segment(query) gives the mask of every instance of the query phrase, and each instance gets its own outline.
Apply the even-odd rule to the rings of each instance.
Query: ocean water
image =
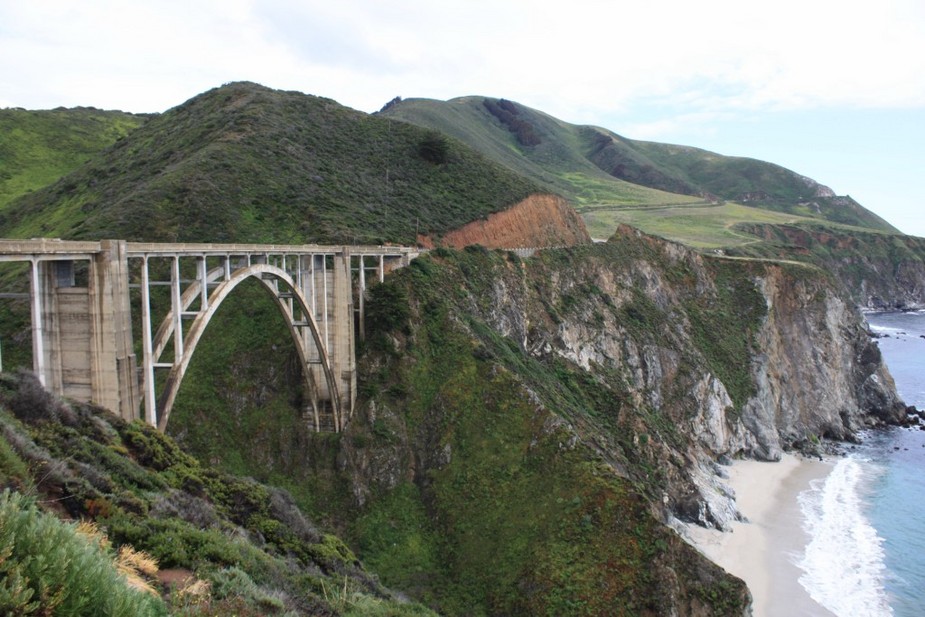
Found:
[[[799,496],[805,527],[811,539],[803,554],[795,558],[803,573],[799,581],[815,600],[839,617],[919,617],[925,614],[925,430],[892,428],[863,433],[863,444],[849,449],[849,454],[837,460],[832,473]],[[875,313],[867,316],[872,331],[880,335],[877,342],[904,402],[925,410],[925,312]]]

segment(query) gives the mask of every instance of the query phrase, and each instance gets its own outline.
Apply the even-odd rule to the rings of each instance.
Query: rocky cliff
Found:
[[[742,229],[759,237],[763,242],[735,250],[738,254],[796,260],[816,265],[832,273],[833,279],[842,285],[843,293],[859,306],[876,310],[921,308],[925,299],[925,239],[916,237],[849,229],[824,228],[810,225],[767,225],[743,224]]]
[[[505,210],[491,214],[481,220],[471,222],[436,239],[426,236],[420,236],[418,242],[431,249],[435,245],[456,248],[477,244],[490,248],[519,248],[560,247],[591,243],[591,239],[581,218],[564,198],[549,194],[534,194]]]
[[[654,440],[668,446],[664,461],[678,456],[697,463],[681,466],[677,477],[666,485],[669,508],[690,517],[696,504],[696,518],[722,527],[730,514],[728,503],[701,503],[714,491],[704,490],[703,464],[725,455],[777,460],[782,450],[808,444],[821,438],[850,439],[860,426],[901,420],[904,411],[875,345],[871,343],[860,314],[823,273],[810,267],[708,258],[625,227],[607,245],[564,257],[553,254],[524,264],[520,271],[492,282],[492,302],[478,313],[499,334],[517,342],[522,352],[538,359],[562,358],[631,400],[632,406],[668,420],[682,431],[675,444],[665,437]],[[701,489],[692,492],[688,480]]]
[[[591,589],[616,585],[615,561],[660,573],[647,579],[623,580],[620,594],[659,614],[742,614],[740,587],[709,570],[659,525],[675,517],[721,528],[738,515],[716,462],[728,456],[776,460],[785,448],[813,449],[821,438],[851,439],[859,427],[902,419],[903,406],[857,311],[825,274],[814,267],[705,256],[623,227],[607,244],[543,252],[528,260],[472,247],[464,252],[434,251],[378,290],[371,301],[370,350],[362,363],[367,393],[341,459],[353,497],[371,517],[397,492],[410,490],[421,510],[415,539],[450,557],[441,563],[443,576],[475,585],[471,601],[494,612],[548,611],[567,575],[565,551],[546,535],[566,534],[580,578],[572,581],[572,598],[591,598]],[[640,554],[631,551],[612,516],[646,528],[655,543]],[[392,557],[410,549],[400,542],[377,550]],[[723,602],[698,604],[711,588]],[[582,521],[595,531],[597,542],[581,536]],[[458,612],[452,600],[442,594],[443,610]],[[594,479],[576,471],[591,464]],[[636,506],[613,497],[619,492]]]

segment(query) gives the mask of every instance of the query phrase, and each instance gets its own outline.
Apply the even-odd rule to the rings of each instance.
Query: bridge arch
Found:
[[[298,352],[306,387],[317,398],[320,384],[316,384],[311,366],[315,364],[320,365],[326,391],[335,419],[335,430],[340,430],[342,425],[340,395],[325,344],[306,298],[288,273],[279,267],[267,264],[254,264],[235,271],[209,294],[207,308],[197,313],[184,338],[182,354],[171,368],[163,390],[157,401],[157,424],[159,430],[165,431],[174,402],[194,351],[211,320],[223,302],[236,287],[248,279],[256,278],[270,294],[285,320]],[[317,358],[310,357],[311,348],[317,352]]]

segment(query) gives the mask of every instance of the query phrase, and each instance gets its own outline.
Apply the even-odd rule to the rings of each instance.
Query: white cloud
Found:
[[[925,105],[925,16],[917,0],[883,0],[876,4],[851,0],[780,0],[770,5],[728,0],[621,2],[432,1],[300,0],[123,3],[110,0],[80,3],[39,0],[0,7],[0,65],[5,97],[24,106],[39,98],[67,104],[106,104],[101,98],[141,105],[133,110],[161,109],[181,101],[169,97],[187,96],[229,80],[246,79],[331,97],[369,111],[395,95],[446,97],[477,93],[505,96],[567,116],[577,108],[584,115],[613,110],[653,96],[672,97],[704,110],[731,106],[749,109],[795,108],[821,105],[892,106]]]

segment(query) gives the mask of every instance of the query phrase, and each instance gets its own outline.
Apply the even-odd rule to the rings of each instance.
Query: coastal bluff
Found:
[[[378,292],[396,320],[370,329],[371,343],[358,365],[368,386],[338,455],[338,476],[349,486],[347,501],[366,512],[379,512],[390,499],[409,499],[435,534],[431,547],[452,546],[467,558],[447,561],[449,578],[479,582],[478,605],[543,611],[553,603],[561,549],[585,551],[575,597],[592,598],[591,590],[616,584],[615,554],[629,549],[618,529],[623,525],[644,525],[659,544],[632,566],[659,574],[627,584],[624,597],[642,598],[651,583],[660,587],[651,600],[682,615],[745,614],[739,586],[724,587],[725,611],[705,610],[694,590],[707,584],[703,562],[662,532],[675,519],[724,530],[741,517],[721,463],[731,459],[778,460],[785,451],[819,452],[823,440],[850,440],[864,427],[900,421],[905,411],[859,311],[820,269],[793,264],[705,255],[623,226],[607,243],[541,251],[528,259],[475,246],[459,252],[437,248],[394,277]],[[597,522],[594,536],[571,536],[566,546],[549,539],[583,518]],[[595,493],[598,482],[640,500],[641,511],[625,503],[606,516],[601,509],[621,500]],[[502,553],[507,569],[488,581],[480,574],[497,560]],[[492,557],[474,538],[492,538]],[[510,594],[511,587],[535,589],[530,595]],[[400,546],[383,554],[405,554]],[[577,470],[592,468],[594,479]]]

